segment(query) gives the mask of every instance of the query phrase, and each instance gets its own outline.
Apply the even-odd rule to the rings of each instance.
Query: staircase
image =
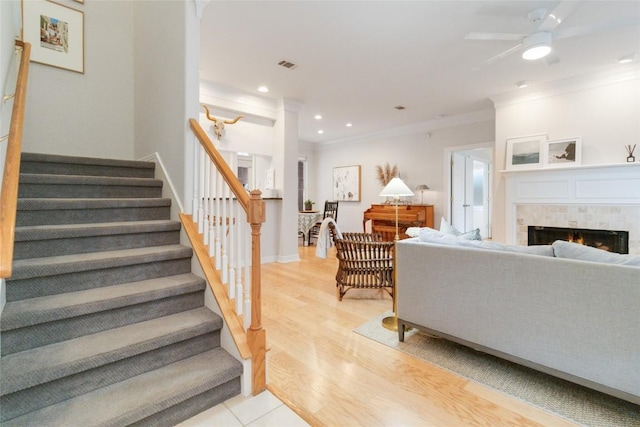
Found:
[[[240,393],[241,364],[220,347],[221,318],[204,306],[205,282],[191,273],[192,250],[179,244],[180,223],[169,220],[170,199],[161,198],[162,182],[153,178],[155,163],[22,153],[13,273],[6,283],[6,304],[0,320],[1,357],[0,362],[0,424],[5,427],[20,426],[78,426],[173,425]]]

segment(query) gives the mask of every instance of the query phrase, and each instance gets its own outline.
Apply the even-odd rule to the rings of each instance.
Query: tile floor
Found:
[[[267,390],[256,396],[247,397],[240,395],[234,397],[177,425],[177,427],[263,427],[305,427],[309,425],[293,411]]]

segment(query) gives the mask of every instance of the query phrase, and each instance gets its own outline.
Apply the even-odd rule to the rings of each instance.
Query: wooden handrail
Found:
[[[16,84],[16,91],[13,97],[13,107],[7,146],[0,199],[0,278],[9,278],[12,274],[12,267],[17,205],[18,187],[25,104],[29,67],[31,44],[16,40],[16,50],[21,49],[22,53]]]
[[[246,339],[251,353],[252,379],[252,393],[256,395],[266,389],[266,333],[261,322],[261,275],[260,232],[262,224],[265,220],[265,205],[259,190],[253,190],[249,195],[226,162],[216,149],[206,133],[195,119],[189,119],[190,126],[199,142],[228,186],[236,197],[239,204],[245,212],[251,229],[251,322],[246,334]],[[233,316],[229,316],[230,333],[238,333]],[[237,344],[243,343],[243,339],[234,337]],[[226,307],[227,303],[219,300],[219,305]]]
[[[246,213],[249,211],[249,200],[250,198],[246,191],[224,159],[217,150],[213,149],[213,145],[203,129],[196,120],[192,118],[189,120],[190,126],[200,143],[207,153],[224,179],[227,183]]]

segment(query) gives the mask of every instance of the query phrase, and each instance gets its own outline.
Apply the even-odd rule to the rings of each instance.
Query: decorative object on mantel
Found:
[[[398,202],[402,196],[413,196],[414,194],[399,177],[393,177],[380,193],[379,196],[384,197],[392,197],[395,204],[395,234],[394,241],[396,244],[399,239],[398,226]],[[398,331],[397,304],[397,290],[395,277],[394,276],[393,287],[393,306],[394,316],[385,317],[382,321],[382,324],[387,330]],[[395,256],[394,257],[393,275],[396,275]],[[394,254],[397,252],[394,247]]]
[[[429,187],[425,184],[421,184],[415,187],[415,189],[416,191],[420,191],[421,195],[421,200],[420,204],[424,204],[423,199],[423,195],[424,191],[429,190]]]
[[[225,120],[214,117],[216,116],[211,116],[210,112],[207,106],[203,104],[203,106],[206,112],[206,116],[209,120],[214,122],[214,131],[216,136],[219,141],[222,136],[222,131],[224,130],[225,124],[235,124],[239,120],[245,116],[239,114],[235,119],[231,120]]]
[[[541,167],[542,163],[542,158],[543,142],[547,141],[547,134],[533,135],[506,139],[506,161],[505,170],[512,170],[535,169]]]
[[[636,144],[632,145],[634,146],[628,145],[625,146],[625,147],[628,153],[627,160],[628,163],[632,163],[635,162],[635,158],[633,155],[634,151],[636,147]]]
[[[398,169],[396,164],[392,168],[387,161],[384,167],[379,165],[375,166],[376,170],[376,177],[380,184],[384,187],[394,178],[398,176]]]
[[[304,209],[308,211],[312,210],[313,206],[313,204],[315,204],[312,200],[308,199],[304,201]]]
[[[566,167],[577,166],[581,164],[581,137],[567,138],[569,139],[546,141],[543,150],[543,167]]]

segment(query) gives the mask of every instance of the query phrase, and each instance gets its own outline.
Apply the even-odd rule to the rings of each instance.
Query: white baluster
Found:
[[[201,147],[201,151],[200,155],[198,171],[198,181],[199,185],[198,194],[198,200],[199,204],[198,211],[198,232],[203,234],[204,216],[203,202],[204,194],[204,173],[205,155],[204,148]]]
[[[204,207],[203,230],[203,241],[205,245],[209,245],[209,227],[208,225],[210,216],[209,207],[210,186],[211,174],[211,166],[212,168],[211,160],[207,157],[205,164],[205,169],[204,173],[205,177],[204,182]]]
[[[201,146],[196,140],[193,152],[194,153],[193,162],[193,171],[192,175],[193,181],[193,186],[192,209],[192,219],[194,223],[198,221],[198,167],[199,162],[198,155]]]
[[[209,241],[208,252],[210,257],[215,254],[215,219],[217,218],[217,214],[214,209],[214,199],[216,196],[215,192],[216,190],[216,183],[217,171],[213,163],[211,166],[211,179],[210,188],[209,203],[210,207],[209,210],[210,214],[209,221]]]
[[[227,205],[226,201],[228,196],[228,186],[226,182],[224,182],[223,194],[222,207],[222,219],[221,217],[222,225],[222,262],[222,283],[227,285],[228,281],[228,255],[227,251],[228,245],[228,224]]]
[[[243,320],[245,330],[248,330],[251,324],[251,299],[250,295],[251,291],[251,255],[250,251],[252,238],[249,225],[249,230],[245,239],[245,253],[244,257],[245,263],[244,269],[245,273],[244,282],[244,308],[243,312],[245,313]]]
[[[236,250],[236,259],[237,257],[236,266],[236,295],[238,296],[235,301],[235,309],[237,314],[241,315],[243,312],[243,301],[244,295],[243,295],[242,272],[244,262],[242,255],[244,245],[243,238],[244,222],[239,218],[244,216],[244,211],[237,205],[239,213],[238,216],[236,243],[237,241]]]
[[[235,229],[236,231],[235,205],[233,196],[233,192],[230,192],[229,205],[229,246],[228,250],[229,254],[229,298],[236,298],[235,287],[236,286],[235,281],[236,261],[235,257],[236,235]]]
[[[237,231],[235,242],[236,242],[236,277],[235,281],[236,287],[236,293],[237,297],[236,302],[237,307],[235,311],[241,310],[243,293],[242,292],[242,267],[244,263],[242,255],[244,245],[243,238],[243,233],[246,222],[246,214],[239,204],[239,201],[236,201],[236,221],[235,228]]]
[[[220,173],[218,171],[217,176],[216,207],[216,226],[215,259],[215,268],[220,271],[222,267],[221,254],[222,225],[221,211],[220,204],[220,200],[222,196],[222,190],[224,183],[224,181]]]

